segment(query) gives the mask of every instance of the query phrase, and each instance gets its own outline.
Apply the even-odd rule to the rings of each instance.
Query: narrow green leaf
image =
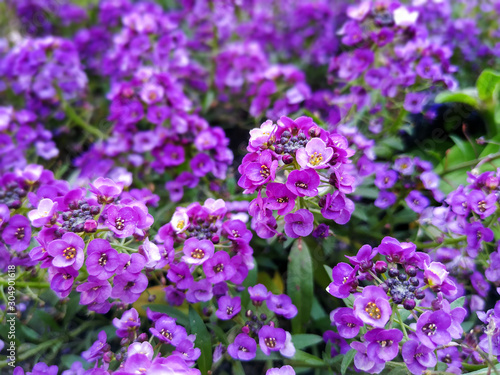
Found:
[[[293,358],[292,363],[292,367],[299,367],[303,366],[308,367],[321,367],[325,366],[325,363],[321,358],[300,350],[297,350]]]
[[[404,367],[396,367],[390,371],[387,375],[409,375],[411,374],[408,369],[407,369],[405,365]]]
[[[292,336],[292,341],[294,345],[297,350],[305,348],[319,343],[323,341],[323,339],[321,336],[313,334],[298,334]]]
[[[465,303],[465,297],[463,296],[453,301],[450,305],[450,309],[453,309],[457,307],[463,307]]]
[[[292,321],[292,333],[300,333],[304,332],[304,326],[309,321],[312,306],[313,296],[313,272],[312,261],[309,250],[305,242],[300,239],[292,244],[292,249],[290,253],[287,276],[287,291],[294,304],[298,309],[298,314]]]
[[[325,264],[324,267],[325,271],[326,271],[330,278],[330,281],[333,282],[332,269],[333,268]]]
[[[476,83],[478,94],[479,99],[483,101],[488,101],[492,99],[496,87],[500,82],[500,74],[490,69],[485,69],[480,75]]]
[[[351,364],[353,360],[356,353],[356,350],[354,349],[350,349],[345,355],[342,360],[341,367],[341,374],[343,375],[345,374],[347,369]]]
[[[197,361],[198,367],[202,375],[207,375],[209,370],[211,370],[213,357],[212,354],[212,348],[211,337],[209,333],[205,324],[200,316],[195,309],[191,306],[189,306],[189,326],[191,329],[191,334],[196,334],[195,346],[201,350],[201,355]]]

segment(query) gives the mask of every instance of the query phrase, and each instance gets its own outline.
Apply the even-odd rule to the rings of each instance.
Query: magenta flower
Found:
[[[311,212],[306,209],[301,209],[293,213],[289,213],[284,217],[285,223],[285,227],[284,227],[286,235],[293,238],[304,237],[308,236],[313,231],[314,227],[314,216]]]
[[[333,296],[339,298],[347,298],[350,294],[355,292],[358,285],[358,282],[356,277],[359,266],[353,267],[346,263],[341,262],[336,265],[332,270],[332,278],[333,280],[327,288],[327,291]]]
[[[375,373],[380,373],[383,369],[385,367],[385,363],[379,363],[372,360],[368,357],[367,350],[367,343],[363,343],[355,341],[353,341],[350,346],[357,351],[354,357],[354,365],[357,370],[372,374]]]
[[[267,197],[266,203],[268,208],[272,210],[277,210],[278,215],[285,215],[293,210],[295,203],[296,195],[289,190],[285,184],[277,183],[268,183],[266,191]]]
[[[428,198],[421,194],[419,191],[413,190],[408,195],[405,199],[405,201],[410,209],[411,209],[417,213],[422,213],[425,208],[429,206],[430,202]]]
[[[206,302],[211,300],[214,295],[213,290],[212,283],[206,279],[202,279],[202,280],[194,282],[193,280],[190,285],[188,290],[186,293],[186,299],[189,303]]]
[[[399,263],[404,262],[408,259],[415,253],[416,247],[413,243],[400,243],[397,239],[390,237],[384,237],[381,243],[377,248],[379,254],[386,256],[388,262],[392,262]]]
[[[402,356],[405,363],[411,373],[415,375],[421,375],[426,369],[434,367],[437,363],[437,359],[432,349],[414,340],[410,340],[403,344],[402,349]]]
[[[33,210],[28,213],[28,216],[32,224],[35,228],[39,228],[47,224],[53,223],[57,219],[57,215],[56,211],[58,204],[57,202],[54,202],[50,199],[46,198],[41,200],[40,201],[36,210]]]
[[[377,248],[372,249],[371,245],[363,245],[359,250],[356,256],[345,256],[350,260],[351,264],[355,265],[359,265],[361,270],[365,272],[372,268],[373,264],[372,259],[379,253]]]
[[[131,309],[124,311],[120,319],[116,318],[113,319],[112,324],[117,328],[116,335],[121,338],[128,337],[136,332],[140,326],[140,320],[138,312],[135,308],[131,308]],[[137,343],[132,344],[132,345],[136,344],[140,345],[142,344]]]
[[[446,268],[444,264],[437,262],[432,262],[429,264],[424,264],[425,268],[424,273],[424,279],[431,288],[436,291],[440,291],[449,296],[454,296],[457,292],[457,288],[455,284],[449,277],[449,273]]]
[[[397,180],[398,176],[397,172],[391,169],[384,169],[384,170],[377,173],[375,178],[374,185],[380,189],[388,189],[392,187],[393,187]]]
[[[223,296],[217,301],[218,305],[218,310],[216,311],[216,315],[219,319],[224,320],[229,320],[238,314],[241,310],[241,298],[238,296],[232,298],[229,296]]]
[[[295,170],[291,171],[287,179],[286,186],[291,193],[296,195],[300,197],[304,196],[308,196],[315,197],[318,193],[318,187],[320,183],[320,178],[318,173],[311,169],[301,170],[302,171]]]
[[[52,264],[55,267],[72,267],[78,271],[82,266],[84,261],[84,253],[85,243],[81,237],[73,233],[67,233],[63,235],[61,239],[52,241],[49,245],[47,251],[53,257]]]
[[[118,209],[118,206],[109,206],[106,212],[107,216],[105,224],[107,225],[109,229],[115,233],[116,237],[121,238],[125,238],[131,236],[135,231],[139,222],[139,216],[137,212],[131,207],[125,207]]]
[[[146,276],[142,273],[134,274],[125,273],[120,275],[115,276],[113,280],[113,287],[111,293],[111,297],[116,299],[120,299],[123,303],[131,303],[135,302],[146,289],[148,285],[148,280]]]
[[[333,220],[338,224],[342,225],[347,223],[350,219],[351,215],[354,210],[354,203],[350,199],[346,198],[344,194],[340,191],[336,191],[332,194],[328,194],[321,198],[319,205],[322,206],[321,213],[325,218]]]
[[[207,260],[213,256],[214,252],[214,244],[209,240],[201,240],[201,241],[196,238],[192,237],[185,241],[183,251],[184,255],[181,260],[190,265],[201,265]]]
[[[271,311],[288,319],[292,319],[297,315],[298,311],[296,306],[292,302],[290,297],[286,294],[276,295],[271,294],[267,301],[267,306]]]
[[[90,191],[96,195],[100,204],[106,203],[107,204],[112,203],[121,193],[123,189],[123,183],[115,183],[112,179],[100,177],[95,180],[93,184],[89,184],[90,186]]]
[[[156,321],[154,327],[150,328],[150,332],[161,341],[176,346],[183,340],[187,338],[187,333],[184,327],[180,326],[175,323],[175,319],[171,318],[166,315],[163,315]]]
[[[228,352],[231,357],[237,360],[246,361],[253,359],[256,355],[257,344],[254,339],[250,338],[247,334],[243,333],[239,333],[236,337],[233,343],[230,344],[227,349]]]
[[[296,155],[296,159],[299,165],[304,169],[312,168],[313,169],[320,169],[328,167],[328,163],[333,155],[333,148],[327,146],[325,142],[320,138],[313,138],[307,143],[306,147],[301,149],[297,150]]]
[[[30,223],[28,219],[21,215],[15,215],[8,221],[8,226],[4,229],[2,234],[2,238],[6,244],[10,246],[14,251],[20,252],[28,248],[31,240],[31,228]]]
[[[239,184],[242,188],[248,189],[253,187],[262,185],[270,181],[274,181],[276,173],[276,169],[278,168],[278,161],[273,159],[272,154],[270,150],[265,150],[260,154],[255,162],[251,162],[245,166]]]
[[[259,344],[262,351],[265,355],[269,355],[271,351],[280,351],[285,345],[286,337],[286,333],[284,329],[272,327],[266,325],[261,328],[258,334],[259,340]]]
[[[403,339],[403,333],[397,329],[393,329],[385,330],[380,328],[376,328],[365,333],[365,338],[368,343],[367,350],[367,354],[370,359],[377,363],[384,363],[393,359],[398,355],[399,349],[398,343]]]
[[[472,257],[476,257],[483,241],[485,242],[489,242],[493,241],[494,237],[494,233],[490,228],[484,227],[482,223],[477,221],[470,224],[467,223],[465,227],[465,233],[467,236],[467,243],[468,245],[467,250],[468,254]]]
[[[365,323],[376,328],[384,328],[392,313],[392,310],[389,302],[389,298],[382,288],[372,285],[364,288],[362,294],[357,296],[354,302],[354,314]]]
[[[262,284],[258,284],[252,287],[248,287],[248,290],[250,297],[254,304],[260,305],[263,301],[267,300],[272,293],[268,291],[266,287]]]
[[[203,269],[208,280],[213,284],[231,279],[234,275],[236,273],[236,269],[232,263],[229,255],[224,251],[219,251],[214,254],[214,256],[206,261],[203,265]]]
[[[58,268],[54,267],[49,267],[49,274],[50,286],[53,291],[57,294],[59,298],[65,298],[69,295],[72,290],[75,278],[78,276],[79,272],[71,267]]]
[[[97,278],[97,279],[104,280],[109,279],[114,273],[118,267],[119,261],[118,252],[112,248],[109,242],[103,239],[95,239],[88,243],[86,265],[88,274]]]
[[[448,330],[451,324],[451,315],[442,310],[439,310],[434,312],[428,311],[424,312],[419,318],[417,322],[416,333],[420,343],[434,350],[439,345],[447,345],[451,340],[451,336]]]
[[[361,327],[364,325],[362,321],[355,316],[353,310],[350,308],[344,307],[346,308],[339,308],[331,312],[330,317],[332,324],[335,324],[338,330],[340,336],[347,339],[353,338],[357,336],[359,332]]]
[[[100,280],[90,276],[86,282],[77,286],[76,290],[81,293],[80,298],[80,304],[84,305],[88,305],[94,303],[100,304],[106,301],[111,295],[111,286],[107,280]]]

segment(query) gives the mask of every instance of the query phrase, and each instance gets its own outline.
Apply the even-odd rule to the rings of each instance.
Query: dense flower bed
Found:
[[[500,59],[499,1],[461,0],[314,0],[139,0],[0,0],[0,319],[0,373],[17,375],[248,374],[282,375],[307,374],[498,374],[500,370]]]

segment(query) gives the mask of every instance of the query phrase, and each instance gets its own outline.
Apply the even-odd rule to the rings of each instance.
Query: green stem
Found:
[[[402,328],[404,336],[407,339],[405,340],[409,340],[409,338],[406,329],[405,324],[404,324],[400,314],[399,310],[396,305],[396,313],[398,317],[399,322]]]
[[[30,282],[16,281],[14,286],[24,288],[26,287],[44,289],[42,288],[47,288],[51,285],[47,282]],[[0,286],[6,286],[8,285],[8,281],[4,280],[0,280]]]

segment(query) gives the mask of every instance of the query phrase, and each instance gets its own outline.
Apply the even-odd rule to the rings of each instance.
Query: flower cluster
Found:
[[[269,120],[262,124],[260,128],[251,131],[251,137],[247,149],[250,153],[245,156],[238,170],[242,175],[238,182],[247,194],[258,191],[258,197],[251,202],[249,212],[253,218],[252,227],[261,238],[270,238],[277,234],[277,222],[272,212],[276,210],[278,215],[284,217],[284,230],[287,236],[295,238],[307,236],[313,232],[315,221],[313,213],[308,208],[313,205],[321,209],[321,214],[324,218],[333,220],[338,224],[344,224],[348,222],[354,209],[354,203],[344,195],[353,191],[354,178],[344,171],[343,165],[349,163],[349,158],[352,154],[345,137],[337,133],[331,133],[317,126],[310,117],[301,117],[294,120],[283,116],[276,124]]]
[[[377,248],[365,244],[355,256],[347,256],[351,264],[341,263],[334,267],[332,273],[332,282],[327,289],[329,293],[338,298],[351,299],[352,307],[338,308],[331,313],[332,324],[336,326],[341,340],[363,337],[362,341],[354,341],[349,345],[358,352],[354,358],[354,364],[357,369],[369,373],[380,373],[385,367],[386,362],[395,359],[401,350],[402,358],[412,374],[420,374],[428,368],[436,365],[437,361],[434,350],[445,350],[452,339],[461,339],[463,332],[461,326],[467,311],[461,306],[453,307],[445,297],[457,298],[457,287],[443,264],[438,262],[431,262],[429,255],[416,251],[416,246],[412,243],[402,243],[391,237],[385,237]],[[384,256],[386,260],[376,260],[377,255]],[[412,323],[405,322],[410,317],[416,321]],[[362,286],[364,282],[372,284]]]
[[[245,223],[238,219],[232,219],[223,200],[207,199],[203,206],[196,202],[186,207],[178,207],[170,222],[159,229],[156,239],[165,248],[169,262],[169,267],[166,277],[172,283],[166,287],[166,298],[172,305],[180,305],[186,300],[191,303],[210,301],[214,296],[219,297],[230,305],[223,311],[227,311],[227,320],[238,313],[240,308],[237,299],[231,299],[228,293],[242,283],[253,266],[253,251],[249,244],[253,234],[246,227]]]

